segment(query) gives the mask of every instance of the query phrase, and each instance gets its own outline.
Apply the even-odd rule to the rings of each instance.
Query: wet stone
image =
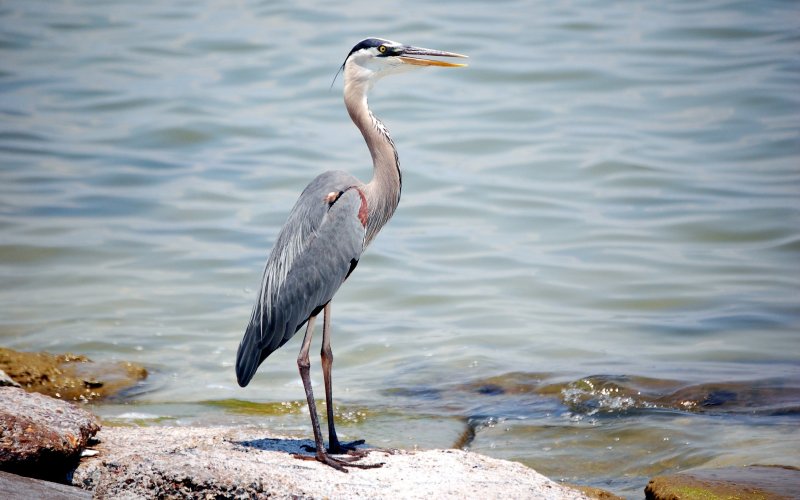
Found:
[[[713,469],[699,469],[668,475],[658,476],[650,480],[645,490],[646,500],[675,500],[679,499],[692,500],[751,498],[763,500],[786,500],[795,498],[800,488],[800,469],[787,466],[776,466],[755,465],[744,467],[729,467]]]
[[[114,395],[135,385],[147,377],[147,370],[142,366],[127,362],[94,362],[85,356],[68,353],[55,355],[43,352],[20,352],[5,348],[0,348],[0,368],[11,379],[29,392],[37,392],[61,399],[76,401],[89,401]]]
[[[589,497],[594,500],[624,500],[623,497],[618,496],[606,490],[599,488],[587,486],[574,485],[570,485],[570,486],[583,493]]]
[[[21,389],[12,387],[0,387],[0,469],[22,475],[58,481],[65,480],[67,472],[76,465],[82,451],[100,428],[96,416],[72,404],[39,394],[29,393]]]

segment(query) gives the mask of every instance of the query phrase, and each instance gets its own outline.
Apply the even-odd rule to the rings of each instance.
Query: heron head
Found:
[[[398,73],[410,69],[427,66],[454,67],[462,67],[467,65],[420,57],[422,56],[465,58],[469,56],[455,53],[410,46],[384,39],[376,38],[366,38],[352,48],[340,70],[344,70],[346,81],[358,81],[370,84],[386,75]]]

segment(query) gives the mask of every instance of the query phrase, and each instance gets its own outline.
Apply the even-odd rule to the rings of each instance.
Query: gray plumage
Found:
[[[251,381],[259,366],[270,354],[290,340],[303,325],[308,325],[297,361],[308,404],[316,446],[316,460],[343,471],[345,466],[366,468],[381,466],[354,464],[349,459],[331,457],[328,453],[339,454],[355,451],[355,446],[364,442],[340,443],[335,432],[331,376],[333,357],[330,341],[330,302],[341,285],[355,268],[364,250],[392,216],[399,202],[402,182],[397,152],[385,126],[369,111],[367,94],[373,83],[383,76],[418,66],[437,66],[452,67],[464,65],[416,57],[422,55],[450,57],[467,57],[458,54],[407,46],[382,39],[370,38],[360,42],[351,50],[342,66],[344,74],[344,100],[349,115],[364,137],[373,162],[373,177],[367,184],[342,171],[330,171],[317,176],[303,191],[279,234],[266,265],[256,303],[237,352],[236,373],[239,385],[244,387]],[[322,310],[324,314],[321,356],[326,398],[329,447],[326,453],[322,438],[310,376],[309,352],[315,319]]]
[[[364,249],[366,230],[357,216],[362,202],[358,189],[364,189],[364,184],[348,173],[341,171],[329,171],[318,176],[305,189],[297,201],[279,235],[266,265],[258,297],[243,339],[238,350],[236,368],[238,383],[246,387],[262,361],[289,340],[306,322],[311,315],[319,312],[331,299],[358,261]],[[335,192],[338,197],[331,204],[326,197]]]

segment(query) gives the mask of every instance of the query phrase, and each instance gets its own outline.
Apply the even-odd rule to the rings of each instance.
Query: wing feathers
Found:
[[[359,260],[364,245],[365,229],[359,218],[363,198],[357,187],[361,183],[344,172],[326,172],[310,183],[297,201],[279,235],[266,265],[257,301],[238,351],[236,368],[238,381],[241,386],[247,385],[255,373],[259,365],[268,355],[288,341],[316,310],[328,303],[353,268],[351,262]],[[331,202],[327,196],[332,192],[342,192]]]

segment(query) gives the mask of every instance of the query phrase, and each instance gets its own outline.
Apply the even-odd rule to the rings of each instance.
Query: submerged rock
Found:
[[[91,437],[95,435],[100,428],[95,416],[72,404],[39,394],[29,393],[21,389],[12,387],[0,387],[0,469],[24,475],[54,480],[64,480],[67,472],[74,466]]]
[[[779,500],[796,498],[800,487],[800,469],[786,466],[771,466],[756,465],[744,467],[729,467],[714,469],[699,469],[668,475],[658,476],[650,480],[645,490],[646,500],[693,500],[750,498],[764,500]]]
[[[571,485],[574,488],[582,492],[594,500],[625,500],[624,498],[614,494],[606,490],[599,488],[589,486]]]
[[[73,474],[73,484],[92,491],[95,497],[224,498],[236,497],[321,498],[363,497],[378,498],[520,498],[589,500],[583,493],[556,483],[521,464],[490,458],[461,450],[397,451],[371,451],[360,463],[383,463],[383,467],[371,469],[349,469],[349,473],[343,473],[315,461],[298,460],[291,454],[307,454],[302,445],[312,445],[311,441],[277,437],[265,438],[262,429],[188,428],[149,427],[145,428],[105,428],[99,433],[100,443],[94,447],[98,454],[84,459]]]
[[[147,376],[147,370],[142,366],[127,362],[96,363],[84,356],[69,353],[57,355],[41,352],[20,352],[5,348],[0,348],[0,370],[4,371],[11,379],[30,392],[37,392],[61,399],[79,401],[87,401],[114,395],[120,391],[133,386]]]
[[[633,411],[660,411],[667,409],[696,413],[739,413],[767,415],[794,415],[800,413],[800,385],[796,381],[779,378],[694,383],[687,381],[623,375],[593,375],[570,381],[561,380],[556,374],[533,372],[511,372],[458,384],[423,387],[397,387],[385,391],[387,396],[421,399],[435,403],[442,400],[441,394],[447,394],[447,405],[452,405],[453,399],[468,407],[480,406],[481,401],[517,398],[526,401],[542,401],[555,398],[568,410],[579,415],[618,414]]]

